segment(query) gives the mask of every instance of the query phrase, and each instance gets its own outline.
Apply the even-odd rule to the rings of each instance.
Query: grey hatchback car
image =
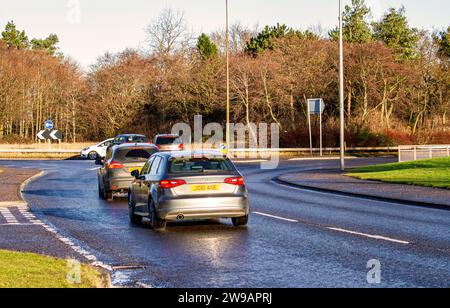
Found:
[[[131,174],[136,178],[131,184],[128,192],[129,216],[132,223],[148,222],[153,229],[160,230],[165,228],[167,222],[227,218],[231,218],[234,226],[242,226],[247,225],[249,217],[249,208],[248,193],[244,179],[231,161],[220,152],[167,152],[154,154],[140,172],[135,171]]]
[[[134,179],[131,175],[131,172],[136,171],[140,172],[150,157],[159,151],[156,146],[149,144],[124,144],[111,147],[107,150],[106,157],[103,163],[103,167],[98,170],[98,178],[99,196],[109,201],[113,200],[114,196],[118,195],[126,197],[129,186]]]

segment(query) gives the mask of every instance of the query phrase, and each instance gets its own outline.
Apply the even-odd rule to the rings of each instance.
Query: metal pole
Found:
[[[320,157],[323,157],[323,137],[322,133],[323,135],[322,122],[322,113],[320,110],[320,116],[319,114],[320,120]]]
[[[229,50],[230,46],[229,31],[229,9],[228,0],[226,0],[226,138],[227,152],[231,151],[230,150],[230,72],[229,65],[230,59]]]
[[[313,155],[313,150],[312,133],[311,115],[310,105],[309,101],[307,101],[307,106],[308,120],[309,132],[310,144],[310,148],[311,158]]]
[[[345,172],[345,128],[344,97],[344,61],[343,38],[343,9],[342,0],[339,0],[339,30],[340,34],[339,45],[339,49],[340,57],[339,55],[340,67],[340,74],[339,72],[340,78],[340,162],[341,170]]]

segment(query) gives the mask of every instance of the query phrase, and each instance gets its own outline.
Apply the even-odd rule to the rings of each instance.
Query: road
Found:
[[[52,225],[105,263],[115,267],[114,283],[127,286],[178,287],[425,287],[450,287],[450,211],[431,209],[302,190],[274,183],[273,179],[283,174],[309,169],[336,167],[337,161],[283,161],[277,170],[260,170],[258,163],[238,164],[239,168],[246,178],[250,193],[252,213],[248,228],[236,229],[227,220],[170,224],[164,233],[155,233],[145,226],[133,226],[128,221],[127,205],[125,199],[108,203],[98,198],[95,164],[84,161],[1,161],[2,166],[37,168],[46,169],[46,175],[28,186],[25,196],[36,216]],[[366,266],[371,259],[381,264],[381,284],[369,284],[367,278],[369,270]],[[386,159],[351,160],[351,164],[362,164],[382,162]]]

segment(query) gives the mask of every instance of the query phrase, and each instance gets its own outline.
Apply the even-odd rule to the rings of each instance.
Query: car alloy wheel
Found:
[[[93,151],[94,152],[90,152],[88,155],[88,157],[89,159],[94,161],[97,160],[98,156],[98,153]]]

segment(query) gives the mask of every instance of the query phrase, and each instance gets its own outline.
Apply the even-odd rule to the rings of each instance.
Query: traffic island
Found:
[[[87,258],[78,252],[58,235],[56,230],[54,230],[29,211],[27,204],[22,198],[21,191],[28,182],[42,174],[40,170],[26,169],[12,169],[0,167],[0,180],[3,189],[0,195],[0,288],[86,288],[109,287],[110,283],[109,273],[103,270],[83,263],[91,263]]]
[[[30,253],[24,253],[0,250],[0,288],[100,288],[108,286],[105,275],[97,269],[93,267],[68,260],[64,260]]]
[[[26,202],[23,201],[21,194],[22,185],[32,178],[41,174],[41,170],[27,169],[18,169],[0,168],[0,183],[2,183],[2,192],[0,195],[0,207],[17,206],[26,206]]]
[[[278,178],[279,183],[304,189],[370,199],[389,202],[421,206],[444,209],[450,209],[450,190],[444,189],[398,184],[393,184],[376,181],[362,180],[347,176],[338,169],[331,169],[329,170],[317,170],[285,175]]]

